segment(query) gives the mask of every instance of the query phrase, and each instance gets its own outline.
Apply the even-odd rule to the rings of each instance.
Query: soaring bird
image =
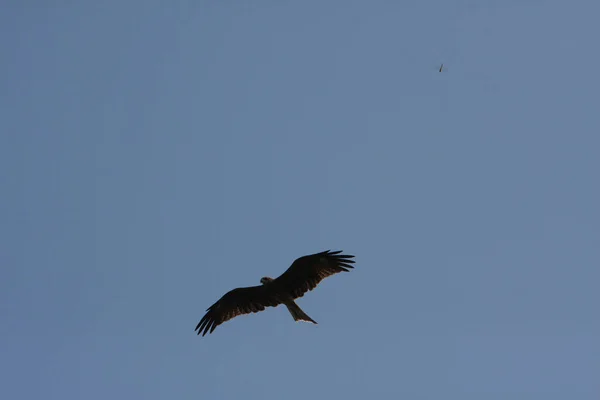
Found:
[[[196,327],[197,334],[203,336],[214,331],[217,326],[237,316],[262,311],[267,307],[275,307],[281,304],[285,305],[295,321],[304,321],[318,324],[310,317],[296,304],[294,300],[303,296],[306,292],[314,289],[323,279],[340,272],[348,272],[354,262],[354,255],[343,255],[341,251],[333,251],[328,250],[318,253],[297,258],[288,269],[276,279],[265,277],[261,278],[259,286],[237,288],[228,292],[205,311],[207,311]]]

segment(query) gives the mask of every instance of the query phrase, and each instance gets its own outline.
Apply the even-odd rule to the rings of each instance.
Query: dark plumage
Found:
[[[267,307],[275,307],[281,304],[285,304],[295,321],[300,320],[315,323],[293,300],[303,296],[306,292],[314,289],[323,279],[340,272],[348,272],[354,262],[354,255],[344,255],[339,251],[328,251],[322,252],[297,258],[288,269],[276,279],[264,277],[260,280],[262,285],[234,289],[222,296],[219,300],[206,310],[207,311],[196,327],[197,334],[203,336],[208,332],[212,333],[217,326],[237,316],[262,311]]]

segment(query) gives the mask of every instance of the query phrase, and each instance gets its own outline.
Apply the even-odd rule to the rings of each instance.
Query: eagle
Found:
[[[260,278],[261,285],[256,286],[236,288],[228,292],[206,310],[205,314],[196,327],[197,335],[205,336],[208,332],[212,333],[217,326],[237,316],[262,311],[267,307],[275,307],[281,304],[285,305],[295,321],[303,321],[318,324],[310,317],[296,304],[294,300],[303,296],[307,291],[311,291],[325,278],[341,272],[347,272],[354,267],[352,266],[354,255],[345,255],[340,251],[327,250],[322,252],[304,256],[297,258],[285,272],[275,279],[268,277]]]

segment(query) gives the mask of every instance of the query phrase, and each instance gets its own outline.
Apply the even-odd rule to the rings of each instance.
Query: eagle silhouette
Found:
[[[340,251],[333,251],[328,250],[322,252],[297,258],[287,270],[277,278],[263,277],[259,286],[237,288],[228,292],[206,310],[206,313],[197,325],[195,331],[203,336],[214,331],[217,326],[237,316],[262,311],[267,307],[275,307],[281,304],[285,305],[295,321],[304,321],[318,324],[310,317],[296,304],[294,300],[303,296],[306,292],[314,289],[323,279],[340,272],[347,272],[354,267],[350,264],[354,263],[354,255],[345,255]]]

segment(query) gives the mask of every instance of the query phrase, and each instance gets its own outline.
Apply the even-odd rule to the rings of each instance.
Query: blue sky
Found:
[[[599,3],[594,1],[283,1],[77,2],[5,2],[0,18],[1,79],[0,104],[0,263],[0,350],[1,398],[14,399],[235,399],[377,398],[430,399],[597,399],[600,395],[600,290],[600,168],[599,57],[597,49]],[[297,256],[337,248],[356,256],[356,270],[327,280],[298,303],[319,325],[294,323],[284,307],[234,319],[204,338],[192,331],[208,306],[233,287],[257,285],[261,276],[279,276]]]

